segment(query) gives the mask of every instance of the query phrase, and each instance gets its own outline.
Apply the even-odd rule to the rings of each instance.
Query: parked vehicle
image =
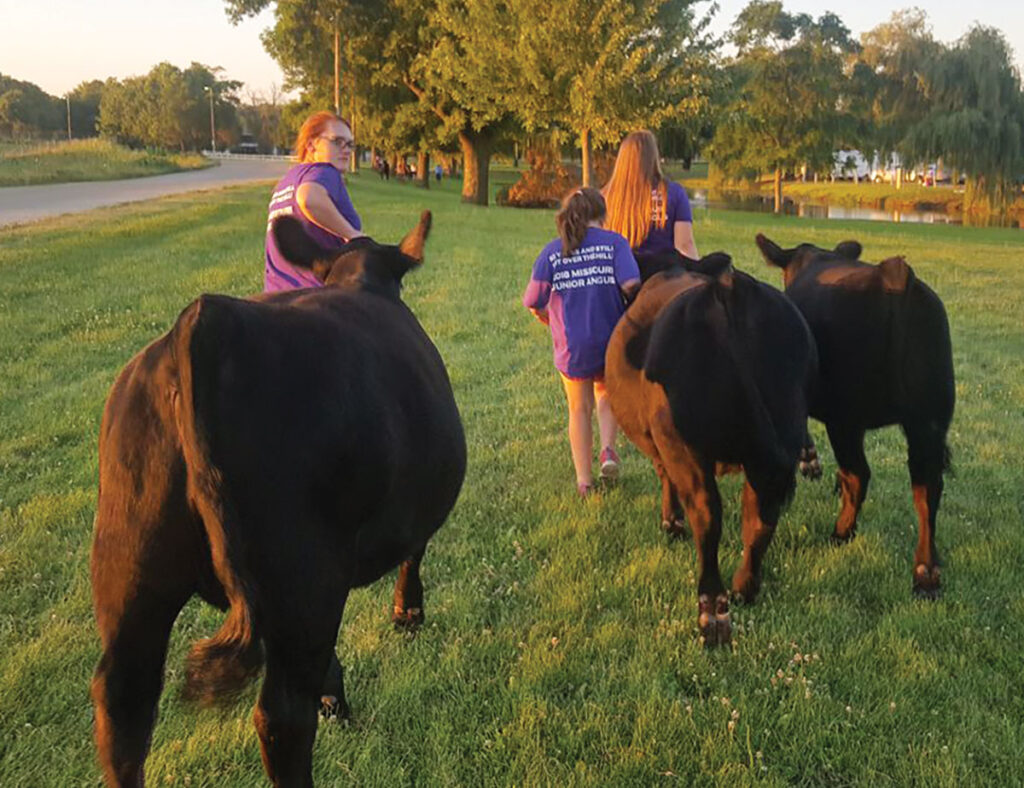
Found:
[[[260,154],[259,145],[252,134],[242,134],[239,141],[235,146],[231,148],[231,153],[242,154]]]

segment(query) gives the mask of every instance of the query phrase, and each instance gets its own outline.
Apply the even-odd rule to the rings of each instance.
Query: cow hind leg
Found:
[[[742,563],[734,575],[732,583],[733,592],[748,604],[754,602],[761,586],[762,568],[763,558],[774,536],[776,523],[762,520],[757,494],[748,479],[743,489],[742,506],[742,526],[743,550]]]
[[[914,558],[913,585],[913,594],[919,598],[936,599],[940,592],[940,562],[935,544],[936,519],[944,486],[943,477],[946,453],[944,434],[934,427],[905,425],[904,429],[908,442],[908,459],[914,503],[919,525],[919,536]]]
[[[146,591],[138,591],[130,598],[116,601],[97,596],[97,615],[103,647],[103,652],[92,681],[91,692],[95,708],[95,735],[99,759],[109,786],[142,786],[144,782],[144,764],[149,749],[163,678],[166,651],[172,625],[186,598],[168,600]]]
[[[350,709],[347,703],[344,692],[343,669],[336,653],[332,651],[322,691],[320,702],[320,716],[328,720],[335,719],[348,720],[350,716]]]
[[[859,512],[866,495],[871,475],[864,451],[863,443],[865,431],[861,428],[848,428],[827,424],[828,433],[839,468],[837,475],[837,485],[841,498],[841,508],[830,540],[835,544],[841,544],[849,541],[855,536]]]
[[[325,678],[334,653],[334,639],[337,627],[324,626],[322,632],[304,632],[309,639],[296,635],[279,635],[266,639],[266,672],[254,715],[254,722],[260,739],[262,759],[267,773],[276,788],[312,788],[312,752],[317,726],[317,713]]]
[[[399,571],[394,590],[392,622],[397,631],[413,631],[420,627],[424,621],[423,602],[423,589],[420,573],[420,567],[426,548],[420,550],[400,565]]]
[[[673,537],[686,538],[688,534],[684,511],[679,499],[678,493],[668,476],[667,472],[660,461],[654,461],[655,468],[661,482],[662,490],[661,513],[662,520],[661,527],[664,532]]]
[[[698,556],[698,626],[706,648],[728,644],[731,639],[731,623],[729,615],[729,600],[720,573],[718,559],[722,514],[721,500],[714,473],[714,463],[700,461],[678,437],[673,427],[662,420],[655,438],[669,478],[678,491],[691,528]]]

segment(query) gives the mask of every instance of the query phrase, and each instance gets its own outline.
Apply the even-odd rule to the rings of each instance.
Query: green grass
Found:
[[[463,495],[426,554],[427,625],[414,639],[389,627],[390,578],[351,595],[338,642],[354,717],[351,727],[322,723],[313,756],[317,785],[1012,785],[1024,772],[1024,609],[1019,568],[1024,564],[1024,422],[1024,235],[1008,230],[810,221],[723,211],[698,215],[695,229],[701,250],[728,249],[742,268],[775,282],[751,242],[758,229],[785,245],[859,238],[869,260],[902,253],[947,304],[953,335],[959,404],[950,437],[957,473],[948,480],[937,535],[945,564],[945,596],[935,604],[911,600],[911,558],[916,536],[901,434],[892,428],[872,433],[867,445],[874,476],[857,540],[838,550],[827,543],[837,505],[828,481],[801,484],[768,555],[764,593],[756,606],[734,608],[734,648],[706,654],[697,643],[694,546],[660,535],[656,479],[646,460],[629,447],[619,487],[586,504],[576,501],[561,389],[551,363],[549,338],[518,304],[534,255],[554,234],[553,213],[463,206],[451,181],[427,192],[362,173],[350,187],[371,234],[396,241],[426,206],[436,213],[425,266],[406,278],[405,298],[436,342],[447,363],[466,427],[471,460]],[[267,185],[173,197],[5,230],[0,252],[0,778],[3,787],[97,785],[87,685],[100,651],[91,614],[87,565],[96,490],[96,437],[104,398],[120,367],[201,292],[254,293],[260,285]],[[147,770],[151,785],[242,786],[265,784],[250,716],[256,688],[226,711],[197,711],[179,699],[188,642],[216,630],[221,614],[195,601],[182,612],[172,637],[165,688]],[[740,558],[738,477],[722,482],[727,514],[721,566],[730,575]],[[820,425],[813,425],[828,475],[836,469]]]
[[[95,138],[52,143],[6,144],[0,147],[0,187],[65,182],[110,180],[168,173],[211,166],[210,162],[197,153],[175,153],[151,150],[133,150],[104,139]]]

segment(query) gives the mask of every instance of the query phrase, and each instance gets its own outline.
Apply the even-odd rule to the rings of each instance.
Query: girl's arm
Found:
[[[354,228],[336,208],[327,191],[321,184],[313,182],[303,182],[296,191],[296,202],[303,214],[312,222],[323,229],[347,241],[363,236],[362,232]]]
[[[694,240],[692,222],[688,221],[676,221],[673,226],[674,244],[675,248],[684,255],[692,259],[696,260],[700,259]]]

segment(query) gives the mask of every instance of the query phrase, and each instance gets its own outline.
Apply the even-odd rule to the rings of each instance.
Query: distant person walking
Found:
[[[272,220],[279,215],[293,215],[301,221],[307,231],[322,247],[339,248],[348,241],[363,235],[361,220],[347,192],[342,176],[354,149],[354,139],[349,122],[332,113],[324,111],[312,114],[302,125],[295,143],[295,154],[299,160],[275,186],[268,208],[264,292],[323,286],[310,271],[293,267],[280,254],[270,230]]]
[[[675,249],[694,260],[699,257],[693,235],[691,207],[685,189],[678,183],[666,180],[662,172],[656,138],[651,131],[641,130],[629,134],[621,144],[611,177],[603,189],[608,211],[606,227],[624,236],[635,254],[651,253]]]
[[[434,169],[435,177],[437,182],[441,182],[443,175],[443,167],[441,163],[437,163]]]
[[[615,480],[619,469],[619,459],[615,449],[617,425],[606,395],[603,376],[605,352],[612,332],[624,311],[623,295],[632,293],[641,283],[637,264],[624,237],[601,227],[605,216],[605,203],[599,191],[589,187],[573,191],[564,199],[556,220],[559,236],[546,245],[537,257],[522,302],[541,322],[551,327],[555,365],[560,374],[568,403],[568,433],[579,495],[586,498],[593,489],[592,461],[593,449],[592,416],[596,406],[601,444],[600,475],[604,480]]]

